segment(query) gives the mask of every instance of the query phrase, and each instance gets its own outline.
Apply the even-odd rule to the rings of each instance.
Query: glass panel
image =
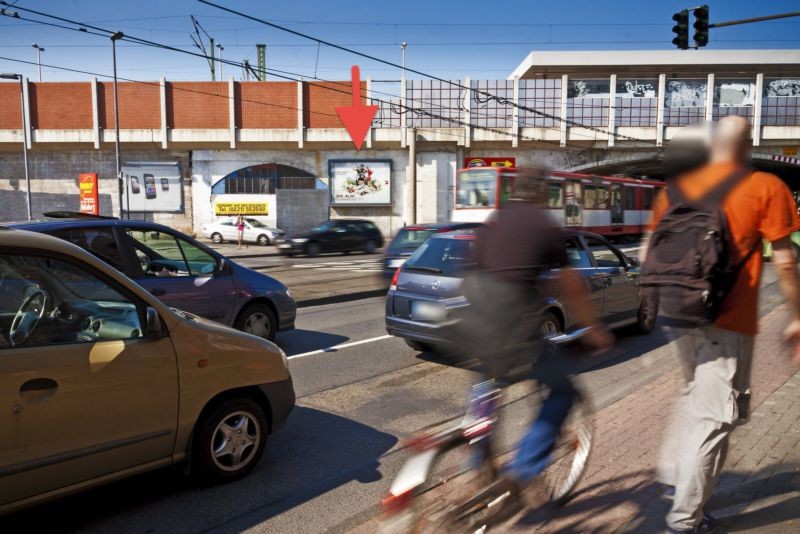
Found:
[[[119,270],[123,270],[123,263],[121,254],[115,237],[111,228],[85,228],[81,229],[71,229],[55,231],[51,234],[79,246]]]
[[[568,239],[565,244],[568,261],[569,265],[574,268],[590,268],[592,265],[587,251],[582,247],[573,239]]]
[[[561,183],[554,183],[550,182],[552,183],[548,183],[548,191],[547,208],[553,208],[558,209],[563,207],[563,188]]]
[[[462,272],[469,264],[472,254],[474,239],[449,239],[436,238],[428,240],[410,256],[403,268],[413,272],[415,267],[433,274],[441,274],[445,276],[454,276]]]
[[[190,274],[196,276],[205,276],[212,275],[215,271],[217,267],[217,261],[212,255],[183,239],[177,239],[188,265]]]
[[[457,189],[456,195],[457,195],[456,207],[461,208],[488,207],[495,207],[495,203],[497,184],[497,175],[496,171],[488,170],[470,170],[460,172],[457,176],[457,181],[456,185]]]
[[[588,237],[586,241],[598,268],[606,268],[623,267],[624,265],[614,251],[606,244],[594,238]]]
[[[176,239],[171,235],[156,231],[134,230],[127,230],[128,236],[132,239],[132,243],[143,272],[146,277],[165,277],[190,276],[190,272],[180,247]]]
[[[84,268],[56,259],[34,256],[8,255],[0,255],[0,328],[0,348],[129,339],[143,337],[143,332],[139,313],[135,304],[116,289]]]
[[[584,207],[588,209],[608,209],[609,197],[608,187],[602,186],[585,185],[584,202]]]
[[[632,187],[627,186],[624,187],[625,195],[625,210],[636,210],[636,189]]]

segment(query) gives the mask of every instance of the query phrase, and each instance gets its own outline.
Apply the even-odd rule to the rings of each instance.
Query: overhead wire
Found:
[[[423,116],[457,125],[495,133],[524,140],[549,143],[550,141],[523,135],[518,132],[510,132],[491,127],[473,124],[460,119],[436,114],[427,110],[379,99],[371,99],[376,102],[386,104],[390,108],[401,109],[403,113],[412,113],[416,116]],[[14,7],[18,9],[78,26],[75,28],[50,22],[16,16],[15,18],[58,28],[104,37],[109,37],[114,31],[26,8]],[[324,83],[346,87],[347,90],[334,88],[327,85],[316,84],[303,80],[301,75],[271,68],[266,70],[273,76],[296,82],[304,82],[328,90],[350,95],[350,88],[346,83],[316,79]],[[173,46],[129,35],[124,35],[123,39],[134,43],[178,52],[210,60],[210,56],[201,53],[180,49]],[[609,135],[605,130],[575,123],[575,125]],[[224,63],[242,68],[244,64],[231,60],[219,60]],[[552,119],[561,119],[526,107],[525,109]],[[490,96],[500,104],[511,103],[508,99]],[[575,133],[578,137],[595,138]],[[439,105],[450,112],[454,109]],[[447,83],[454,83],[444,80],[438,79]],[[91,31],[86,28],[90,28],[97,31]],[[76,69],[70,69],[77,72],[81,72]],[[632,138],[638,141],[648,141]],[[465,90],[471,89],[461,86]],[[436,105],[431,102],[427,104]]]

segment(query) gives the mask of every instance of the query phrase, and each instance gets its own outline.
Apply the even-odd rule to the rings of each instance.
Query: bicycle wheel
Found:
[[[581,480],[587,466],[592,448],[594,429],[590,410],[585,401],[581,399],[576,402],[568,419],[565,424],[560,437],[552,454],[550,463],[542,474],[543,488],[546,498],[552,503],[559,506],[564,504],[574,496],[574,491]]]

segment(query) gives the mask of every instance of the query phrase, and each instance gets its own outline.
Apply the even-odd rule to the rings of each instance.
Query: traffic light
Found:
[[[677,24],[672,28],[672,32],[676,34],[676,36],[672,41],[678,49],[685,50],[689,48],[688,35],[688,29],[689,15],[688,10],[683,10],[674,14],[672,18]]]
[[[693,38],[696,47],[707,46],[709,39],[709,8],[706,4],[694,10],[694,15],[695,21],[693,26],[695,31]]]

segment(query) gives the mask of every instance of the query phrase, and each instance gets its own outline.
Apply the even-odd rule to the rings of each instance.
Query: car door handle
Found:
[[[160,288],[155,288],[150,290],[150,293],[155,296],[161,296],[167,293],[168,292],[164,289]]]
[[[58,384],[55,380],[48,378],[35,378],[27,381],[22,384],[19,389],[20,393],[31,392],[54,390],[58,388]]]

